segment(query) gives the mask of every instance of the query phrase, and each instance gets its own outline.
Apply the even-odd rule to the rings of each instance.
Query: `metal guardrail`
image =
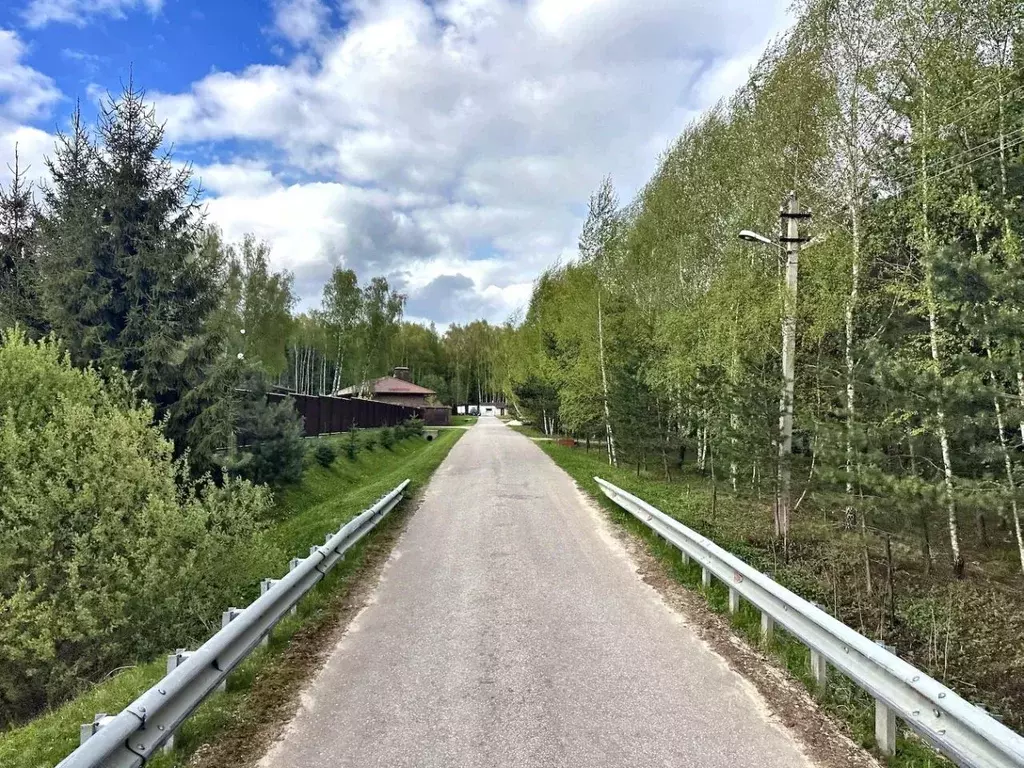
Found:
[[[309,557],[294,563],[289,573],[270,584],[260,597],[244,610],[234,613],[223,628],[192,653],[171,655],[185,658],[170,673],[114,717],[98,717],[94,724],[84,726],[86,739],[80,747],[58,764],[57,768],[131,768],[144,764],[172,737],[175,731],[248,655],[286,614],[319,582],[347,551],[371,531],[402,499],[410,480],[407,480],[327,538],[324,545],[312,547]]]
[[[737,611],[741,596],[762,613],[762,635],[769,638],[776,622],[810,648],[813,675],[822,687],[826,681],[826,664],[831,664],[876,699],[876,739],[882,752],[894,754],[896,717],[960,765],[981,768],[1024,767],[1024,738],[896,655],[785,588],[703,536],[630,493],[602,479],[594,478],[606,496],[683,552],[684,561],[694,560],[701,567],[704,586],[709,585],[712,575],[729,586],[729,612]]]

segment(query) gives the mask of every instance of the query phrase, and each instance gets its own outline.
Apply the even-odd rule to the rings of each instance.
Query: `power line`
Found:
[[[972,147],[970,147],[951,157],[942,157],[935,159],[925,165],[923,170],[926,172],[931,169],[957,160],[963,157],[979,150],[991,144],[999,142],[1001,138],[1004,141],[1024,132],[1024,126],[1008,132],[1001,137],[997,136],[993,138]],[[897,183],[914,176],[921,172],[921,167],[916,169],[906,172],[895,177],[890,181]],[[999,149],[997,146],[996,150],[998,153]]]
[[[978,162],[996,154],[1003,148],[998,147],[968,161],[953,167],[941,171],[929,177],[920,179],[912,184],[907,185],[895,194],[899,195],[927,181],[934,181],[954,172],[973,165]],[[1024,135],[1012,142],[1006,144],[1005,149],[1008,150],[1014,147],[1024,144]]]
[[[993,85],[1008,79],[1017,74],[1015,70],[1009,69],[1002,75],[990,81],[976,90],[972,91],[960,101],[938,113],[933,119],[938,121],[945,117],[949,112],[962,106],[980,94]],[[1019,86],[1002,95],[1004,99],[1009,97],[1015,92],[1024,89],[1024,86]],[[959,121],[959,117],[957,120],[949,121],[954,123]]]

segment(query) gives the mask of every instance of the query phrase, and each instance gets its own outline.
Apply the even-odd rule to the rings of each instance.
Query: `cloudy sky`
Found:
[[[154,103],[180,159],[192,161],[206,191],[208,214],[233,239],[251,231],[272,243],[275,266],[292,270],[304,307],[314,305],[334,264],[354,268],[362,280],[382,273],[408,295],[407,316],[444,325],[481,317],[500,322],[528,300],[532,281],[545,266],[572,255],[589,194],[608,173],[626,200],[651,175],[659,154],[692,117],[740,84],[767,41],[787,27],[786,0],[5,0],[0,11],[0,161],[11,160],[15,143],[35,176],[77,98],[90,113],[103,93],[118,90],[130,67]]]

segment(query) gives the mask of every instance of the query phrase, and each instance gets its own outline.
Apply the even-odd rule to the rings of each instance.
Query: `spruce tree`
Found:
[[[58,132],[54,155],[46,160],[50,181],[42,187],[43,213],[40,223],[39,264],[39,289],[41,305],[53,331],[68,348],[74,361],[79,364],[98,359],[102,348],[103,308],[111,287],[109,275],[95,268],[95,254],[99,244],[101,232],[96,213],[99,193],[96,170],[97,151],[82,118],[80,108],[76,106],[68,132]]]
[[[39,309],[37,297],[38,279],[35,248],[38,222],[38,213],[32,191],[32,184],[26,180],[16,147],[14,163],[9,168],[12,175],[8,186],[0,189],[0,328],[20,324],[33,333],[45,332],[46,324]]]
[[[130,80],[118,98],[108,98],[100,114],[95,147],[76,111],[70,133],[59,137],[55,157],[48,163],[54,180],[45,193],[47,214],[43,229],[45,255],[43,285],[54,331],[69,345],[74,358],[79,364],[93,361],[132,373],[142,395],[154,403],[162,414],[178,398],[192,345],[219,299],[220,265],[202,257],[198,248],[202,223],[191,168],[175,166],[163,146],[164,132],[142,92]]]

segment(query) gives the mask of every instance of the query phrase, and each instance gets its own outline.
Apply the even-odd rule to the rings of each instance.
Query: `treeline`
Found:
[[[398,364],[410,367],[416,382],[436,390],[443,404],[478,402],[499,398],[507,377],[501,338],[508,330],[479,321],[444,332],[403,320],[405,297],[379,276],[360,286],[354,271],[337,267],[325,286],[319,308],[299,313],[291,274],[271,269],[270,246],[251,235],[231,244],[203,217],[200,190],[189,166],[177,165],[164,147],[163,129],[141,91],[129,85],[119,97],[107,99],[95,127],[86,126],[78,110],[46,162],[47,180],[34,190],[14,154],[12,183],[0,190],[0,328],[19,326],[32,338],[55,337],[66,347],[74,364],[127,373],[140,398],[152,404],[179,457],[187,452],[195,475],[226,470],[245,476],[246,452],[232,447],[272,439],[276,431],[293,431],[284,412],[263,412],[262,393],[272,386],[304,394],[328,394],[385,374]],[[290,479],[253,475],[258,483]]]
[[[275,358],[282,361],[280,367],[271,370],[278,385],[303,394],[330,394],[344,388],[366,384],[375,377],[390,374],[395,366],[408,367],[414,382],[435,391],[439,402],[448,405],[488,402],[502,399],[508,386],[507,337],[512,331],[511,326],[496,326],[480,319],[463,326],[451,325],[442,335],[431,322],[429,326],[402,320],[404,297],[390,289],[385,278],[374,278],[368,286],[360,288],[352,271],[336,267],[324,291],[320,307],[291,318],[291,332],[276,341]]]
[[[608,181],[593,196],[577,259],[543,274],[510,347],[512,389],[520,406],[548,430],[603,437],[609,461],[649,466],[669,477],[686,456],[726,491],[759,492],[772,499],[779,542],[788,542],[789,514],[810,503],[840,526],[914,535],[925,569],[942,560],[960,577],[974,555],[1023,557],[1021,494],[1024,430],[1022,195],[1024,191],[1024,5],[1010,0],[923,0],[909,4],[870,0],[803,0],[793,29],[766,52],[743,87],[688,126],[664,155],[655,174],[630,204],[620,206]],[[799,219],[800,235],[814,236],[800,254],[798,282],[788,287],[779,213],[793,190],[808,219]],[[783,333],[786,326],[794,344],[792,457],[783,420]],[[742,229],[764,234],[767,243],[739,239]],[[779,480],[792,471],[792,489]]]

